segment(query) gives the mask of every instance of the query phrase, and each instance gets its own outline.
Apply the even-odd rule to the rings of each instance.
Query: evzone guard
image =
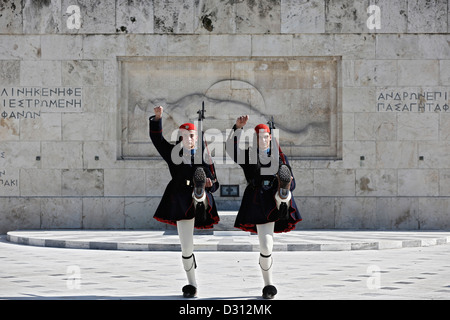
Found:
[[[265,124],[259,124],[254,128],[257,136],[257,144],[252,148],[240,149],[239,144],[240,133],[250,117],[247,115],[238,117],[227,142],[227,152],[243,169],[247,184],[235,222],[235,227],[240,229],[258,234],[260,249],[259,263],[264,282],[263,298],[272,299],[277,293],[277,288],[273,285],[272,274],[273,259],[272,254],[274,233],[288,232],[294,229],[296,224],[302,219],[291,192],[295,189],[295,181],[287,157],[282,152],[276,140],[272,139],[271,128]],[[233,149],[233,154],[229,151]]]
[[[193,252],[194,248],[193,233],[194,229],[209,229],[219,222],[219,218],[215,202],[212,193],[219,189],[219,183],[216,178],[214,164],[205,162],[203,158],[204,142],[198,143],[198,135],[196,126],[191,123],[184,123],[179,128],[179,141],[175,144],[171,144],[163,137],[162,128],[163,106],[154,107],[155,115],[150,117],[149,122],[151,140],[159,153],[168,165],[172,180],[168,184],[154,215],[156,220],[176,226],[179,236],[182,254],[182,263],[188,279],[188,284],[182,288],[183,296],[189,298],[197,296],[197,286],[195,274],[196,260]]]

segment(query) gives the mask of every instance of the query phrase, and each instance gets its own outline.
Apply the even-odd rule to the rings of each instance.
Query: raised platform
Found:
[[[334,251],[367,250],[398,249],[410,247],[424,247],[450,243],[450,231],[364,231],[312,230],[301,230],[287,233],[275,234],[274,239],[274,251]],[[107,230],[20,230],[7,232],[7,240],[14,243],[35,246],[65,248],[113,250],[148,251],[180,251],[179,237],[175,231],[149,231]],[[215,231],[208,234],[197,233],[194,238],[195,251],[259,251],[259,245],[257,235],[241,231]]]

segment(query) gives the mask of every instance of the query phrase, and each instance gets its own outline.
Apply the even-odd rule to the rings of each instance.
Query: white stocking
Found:
[[[177,221],[177,228],[179,236],[181,246],[182,254],[182,260],[184,268],[185,269],[189,284],[197,288],[197,285],[195,275],[196,262],[193,253],[194,245],[193,240],[194,222],[194,218],[189,220],[183,220]]]
[[[272,254],[273,244],[274,222],[270,222],[265,224],[260,224],[256,226],[259,240],[260,248],[260,252],[259,263],[264,281],[265,286],[273,284],[272,279],[272,269],[273,261]]]

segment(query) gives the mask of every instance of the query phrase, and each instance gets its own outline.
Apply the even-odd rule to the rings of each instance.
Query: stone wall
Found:
[[[170,106],[172,95],[164,91],[163,78],[147,76],[156,70],[148,61],[162,61],[164,66],[182,61],[171,79],[183,91],[199,60],[211,65],[208,82],[197,81],[185,93],[211,99],[209,87],[225,101],[237,102],[262,118],[282,112],[279,122],[285,133],[302,134],[310,126],[317,125],[309,140],[297,141],[282,138],[283,149],[290,157],[298,187],[294,193],[304,218],[297,228],[416,229],[450,229],[450,164],[447,160],[450,150],[450,66],[449,5],[447,0],[364,0],[268,0],[254,1],[190,0],[98,1],[76,0],[11,0],[0,5],[0,233],[15,229],[40,228],[124,228],[128,229],[167,228],[151,218],[169,178],[166,164],[154,154],[151,143],[145,140],[148,128],[146,123],[154,96]],[[239,185],[241,196],[245,185],[242,169],[233,164],[216,165],[222,185]],[[134,109],[140,88],[138,73],[124,73],[136,61],[146,62],[143,77],[153,95],[143,97],[143,106]],[[217,118],[219,108],[209,105],[205,126],[232,126],[235,114],[231,105],[223,107],[229,119]],[[218,193],[219,209],[236,209],[240,197],[224,198]],[[245,76],[233,64],[223,76],[219,64],[246,62]],[[255,64],[267,60],[264,76],[258,81]],[[332,68],[318,68],[320,61],[330,61]],[[275,61],[283,62],[277,74]],[[307,72],[304,67],[308,61],[313,65]],[[215,84],[228,85],[226,90]],[[173,127],[179,121],[173,116]]]

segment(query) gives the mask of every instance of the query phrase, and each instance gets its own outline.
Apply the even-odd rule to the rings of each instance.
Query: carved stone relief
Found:
[[[172,132],[182,123],[196,120],[198,111],[204,101],[206,110],[204,128],[208,138],[208,130],[213,133],[219,131],[224,135],[233,125],[238,116],[247,114],[251,117],[246,128],[251,128],[260,123],[266,123],[273,116],[276,127],[279,131],[280,144],[284,152],[295,158],[338,158],[340,142],[339,61],[336,57],[317,58],[282,57],[260,58],[189,58],[156,58],[120,59],[121,75],[120,101],[122,127],[122,157],[142,158],[158,156],[148,136],[148,119],[153,113],[154,106],[161,105],[165,107],[164,120],[164,136],[169,140],[172,136]]]

